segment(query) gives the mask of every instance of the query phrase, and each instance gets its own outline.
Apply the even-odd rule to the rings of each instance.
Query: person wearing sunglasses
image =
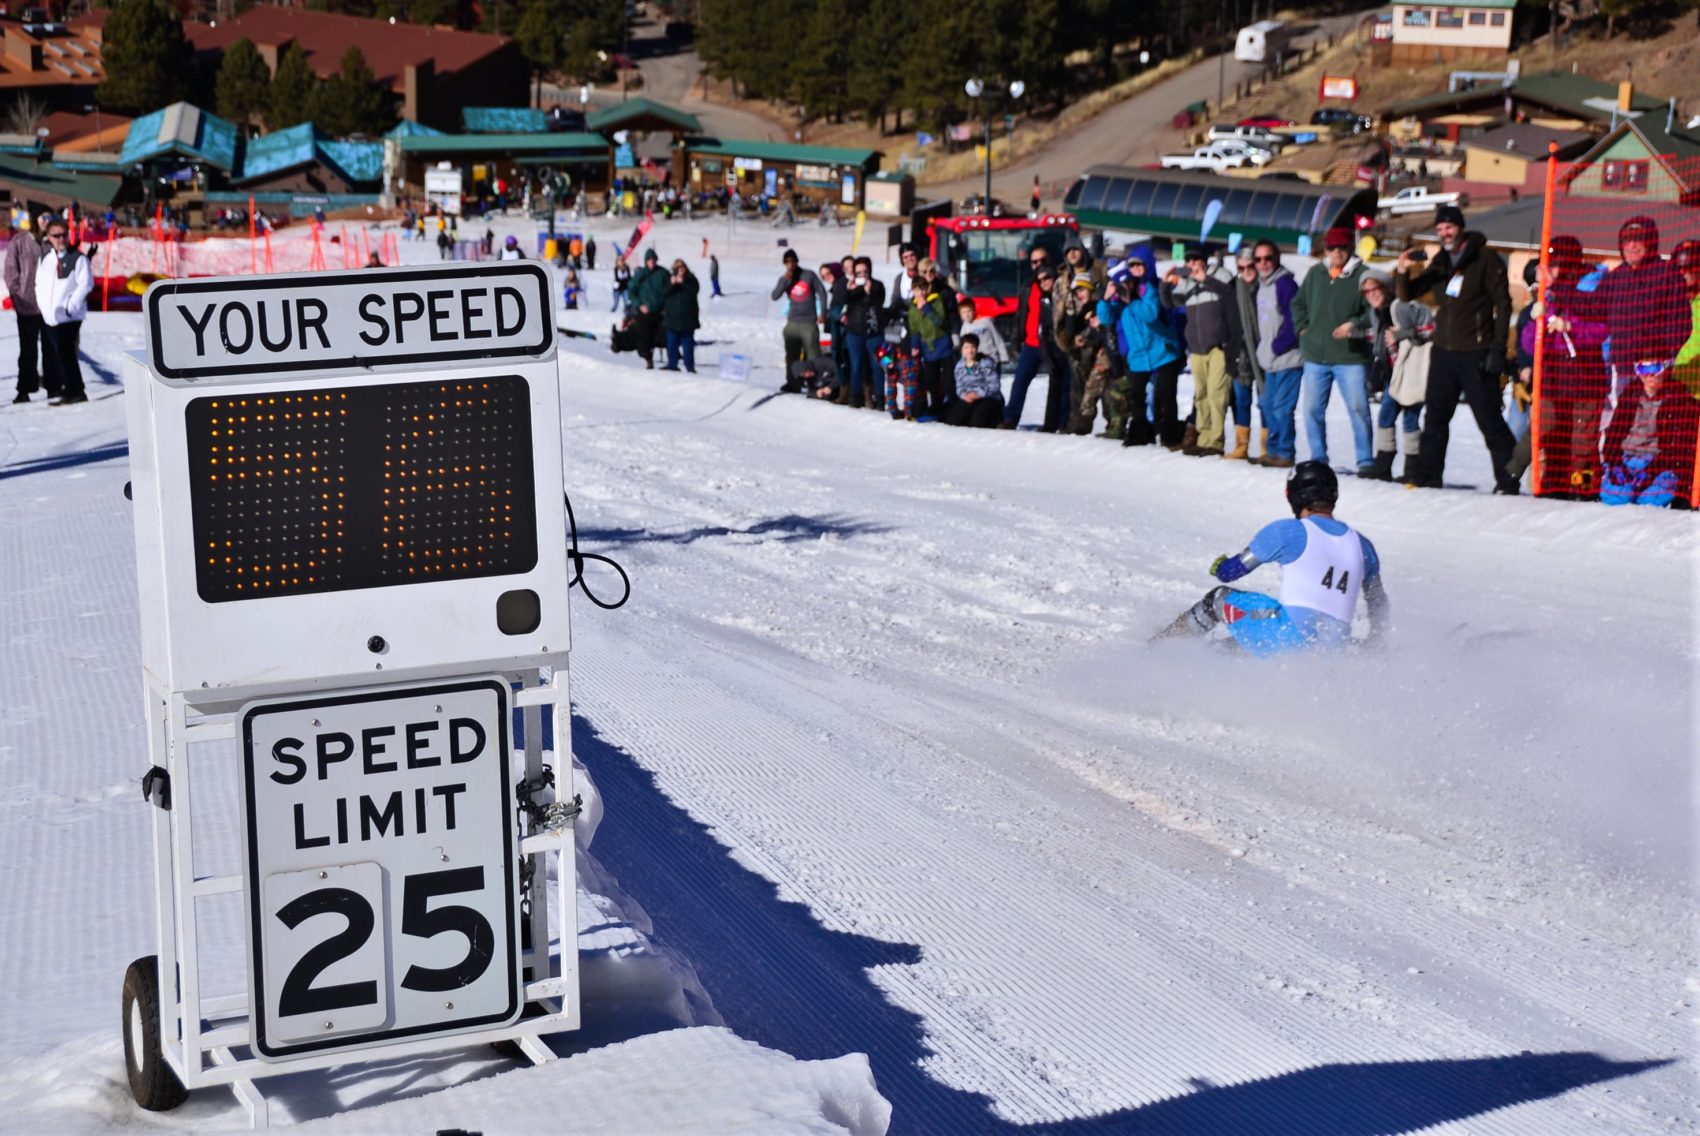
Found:
[[[19,349],[15,403],[29,402],[32,394],[40,388],[46,367],[38,367],[38,359],[45,357],[44,325],[35,301],[35,276],[45,252],[45,238],[37,235],[45,232],[51,215],[44,212],[39,217],[33,231],[27,214],[22,217],[7,247],[4,259],[4,282],[17,318]],[[59,391],[49,384],[47,391],[49,399],[57,397]]]
[[[1296,410],[1302,382],[1302,357],[1291,308],[1300,288],[1292,273],[1281,264],[1280,250],[1272,241],[1263,240],[1255,244],[1253,262],[1259,279],[1253,302],[1256,310],[1256,359],[1265,377],[1259,409],[1264,423],[1263,456],[1254,462],[1272,468],[1292,469],[1296,459]]]
[[[70,240],[65,220],[54,218],[46,226],[47,251],[37,268],[35,282],[35,298],[43,320],[48,374],[45,384],[50,391],[57,389],[58,397],[50,399],[52,406],[87,402],[79,359],[80,328],[87,311],[88,298],[93,286],[92,270],[88,259]]]

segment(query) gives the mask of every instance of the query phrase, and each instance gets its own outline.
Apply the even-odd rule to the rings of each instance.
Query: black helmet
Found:
[[[1286,481],[1286,497],[1296,517],[1305,509],[1321,504],[1332,507],[1338,500],[1339,486],[1336,474],[1326,462],[1308,460],[1296,464],[1291,470]]]

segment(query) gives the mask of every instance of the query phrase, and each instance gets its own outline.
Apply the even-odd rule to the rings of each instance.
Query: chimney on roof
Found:
[[[434,76],[434,59],[427,58],[416,63],[405,64],[403,70],[404,89],[401,117],[416,122],[426,122]]]
[[[1631,80],[1622,80],[1618,87],[1617,111],[1627,114],[1632,110],[1633,84]]]
[[[255,43],[256,50],[266,64],[272,76],[276,75],[282,54],[293,41],[293,37],[287,37],[277,43]]]

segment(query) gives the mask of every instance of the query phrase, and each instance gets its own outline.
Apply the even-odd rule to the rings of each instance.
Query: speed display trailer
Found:
[[[271,1119],[259,1081],[269,1076],[494,1042],[511,1043],[536,1063],[553,1057],[541,1036],[579,1027],[573,814],[570,747],[568,565],[552,289],[548,270],[534,262],[159,282],[146,293],[147,349],[125,359],[150,771],[158,952],[135,961],[124,978],[123,1029],[129,1086],[144,1109],[172,1109],[197,1087],[230,1084],[257,1128]],[[556,875],[553,949],[548,883]]]

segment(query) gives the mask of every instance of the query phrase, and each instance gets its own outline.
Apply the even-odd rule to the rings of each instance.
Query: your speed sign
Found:
[[[516,861],[508,739],[509,691],[503,680],[492,677],[251,703],[242,710],[247,852],[246,872],[255,1050],[267,1059],[501,1026],[517,1021],[522,1007]]]

